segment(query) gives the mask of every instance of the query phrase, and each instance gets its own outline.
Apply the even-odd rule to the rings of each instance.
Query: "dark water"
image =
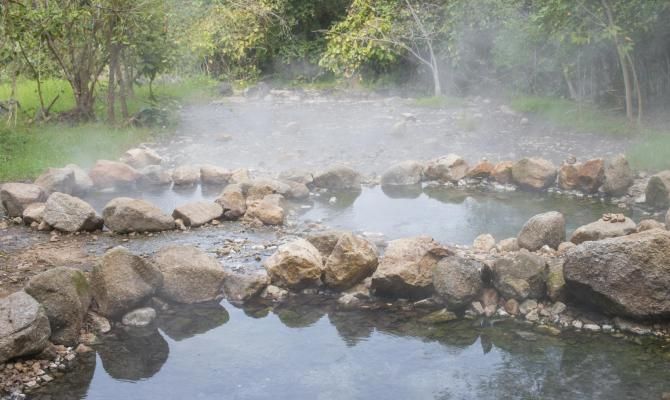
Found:
[[[401,311],[340,311],[332,303],[283,305],[271,310],[261,308],[243,311],[224,303],[218,305],[182,308],[170,315],[161,315],[155,329],[131,333],[119,332],[108,338],[72,372],[32,395],[33,399],[446,399],[659,399],[662,393],[670,390],[670,350],[657,344],[640,345],[603,335],[569,334],[556,338],[528,331],[527,327],[508,322],[485,326],[479,321],[460,321],[439,325],[425,325]]]

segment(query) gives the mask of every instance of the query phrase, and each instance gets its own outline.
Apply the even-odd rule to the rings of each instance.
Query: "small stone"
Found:
[[[80,344],[76,347],[75,352],[79,354],[92,352],[94,350],[90,347],[82,343],[83,344]]]
[[[538,311],[537,309],[534,309],[530,311],[525,315],[525,319],[532,322],[535,322],[539,320],[539,316]]]
[[[515,299],[510,299],[506,301],[505,306],[505,311],[511,315],[515,316],[519,314],[519,304],[517,300]]]
[[[144,327],[149,325],[155,320],[156,316],[156,312],[153,308],[147,307],[137,309],[125,314],[122,319],[122,323],[127,326],[134,327]]]
[[[550,310],[551,314],[553,315],[557,315],[562,313],[566,310],[567,306],[563,303],[561,302],[557,302],[555,303],[554,303]]]
[[[480,302],[478,301],[476,301],[471,303],[471,310],[477,315],[483,315],[485,312],[484,308]]]
[[[578,330],[582,329],[583,325],[582,321],[578,320],[574,320],[571,325],[576,329]]]
[[[588,331],[595,332],[599,332],[601,329],[599,325],[595,324],[584,324],[583,327],[583,329]]]
[[[537,309],[538,306],[537,301],[530,299],[522,302],[519,307],[519,312],[520,310],[521,314],[526,314],[533,310]]]

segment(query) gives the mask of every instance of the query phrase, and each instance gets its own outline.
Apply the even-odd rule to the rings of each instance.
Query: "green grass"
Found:
[[[418,107],[433,108],[440,108],[461,107],[465,105],[465,100],[460,98],[455,97],[443,96],[433,96],[427,97],[418,98],[414,101],[414,105]]]

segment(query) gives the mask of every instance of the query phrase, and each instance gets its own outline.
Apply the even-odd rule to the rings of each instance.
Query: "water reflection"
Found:
[[[227,311],[221,304],[215,303],[203,303],[205,304],[185,305],[173,305],[168,312],[163,313],[158,317],[157,322],[158,327],[168,336],[175,341],[179,341],[190,338],[199,334],[203,334],[224,324],[230,319],[229,315]]]
[[[168,359],[170,349],[168,344],[160,333],[156,329],[138,330],[120,330],[105,339],[101,345],[95,348],[108,375],[115,379],[135,381],[152,377],[159,372]]]

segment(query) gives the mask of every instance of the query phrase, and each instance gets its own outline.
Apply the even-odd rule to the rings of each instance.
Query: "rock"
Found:
[[[569,164],[563,164],[559,171],[559,186],[564,189],[569,190],[579,190],[586,193],[595,193],[600,188],[603,183],[605,178],[604,169],[604,161],[601,159],[592,159],[583,163]]]
[[[129,312],[125,314],[122,318],[122,322],[125,326],[134,327],[145,327],[151,324],[155,321],[157,315],[156,310],[150,307],[144,307]]]
[[[41,273],[31,278],[25,290],[30,295],[38,301],[44,308],[51,327],[51,341],[56,344],[73,345],[77,342],[84,318],[88,310],[91,300],[91,294],[87,279],[80,270],[67,267],[57,267]]]
[[[436,324],[443,323],[459,319],[458,318],[457,315],[450,311],[445,308],[431,313],[419,319],[419,321],[423,323]]]
[[[23,222],[28,225],[35,223],[42,223],[45,206],[45,203],[40,202],[38,203],[32,203],[25,207],[22,216]]]
[[[637,227],[634,221],[626,217],[624,222],[613,222],[601,220],[582,226],[576,229],[570,239],[571,242],[575,244],[579,244],[586,241],[595,241],[613,237],[624,236],[636,232]]]
[[[222,207],[224,219],[232,220],[237,220],[245,214],[247,209],[245,197],[242,188],[239,184],[229,184],[224,189],[220,196],[214,201]]]
[[[300,200],[309,198],[310,193],[309,189],[305,184],[291,181],[286,182],[289,188],[285,195],[287,198],[292,199]]]
[[[6,183],[0,186],[0,205],[6,210],[8,217],[21,217],[26,207],[33,203],[46,201],[47,196],[43,189],[39,185],[20,183]]]
[[[600,241],[585,242],[570,250],[566,255],[564,270],[568,293],[578,300],[592,306],[608,314],[643,319],[651,318],[666,319],[670,317],[670,262],[670,232],[663,230],[652,230],[621,237],[605,239]]]
[[[181,219],[186,226],[197,227],[201,226],[213,220],[221,217],[224,211],[221,205],[215,202],[199,201],[178,206],[173,212],[172,217]]]
[[[280,179],[284,181],[290,181],[298,183],[301,183],[305,185],[311,185],[313,182],[313,175],[310,171],[299,169],[290,169],[281,172],[278,177]]]
[[[512,177],[514,182],[524,189],[537,190],[545,189],[554,184],[556,177],[556,167],[549,161],[538,158],[525,158],[515,163],[512,168]]]
[[[323,262],[322,257],[318,250],[310,243],[303,239],[297,239],[281,246],[278,250],[263,263],[273,284],[279,286],[297,290],[316,285],[320,283],[323,267]]]
[[[480,302],[485,308],[491,306],[497,306],[499,302],[499,296],[497,291],[493,288],[483,288],[480,297]]]
[[[289,296],[289,292],[286,290],[273,285],[268,285],[265,290],[260,294],[261,298],[272,301],[277,302],[282,301]]]
[[[328,286],[340,290],[345,290],[354,286],[368,276],[372,275],[377,267],[378,263],[377,249],[373,244],[362,238],[351,233],[346,233],[341,235],[333,250],[327,258],[325,262],[324,273],[324,283]]]
[[[563,255],[564,254],[570,249],[575,246],[575,244],[571,242],[562,242],[558,247],[558,249],[557,250],[559,255]]]
[[[474,301],[476,302],[472,302],[470,306],[470,311],[475,314],[474,315],[478,316],[480,315],[484,315],[485,311],[484,307],[483,306],[479,301]]]
[[[102,316],[91,311],[87,312],[87,321],[92,329],[94,333],[101,333],[105,334],[111,331],[111,324],[108,319]]]
[[[416,161],[404,161],[390,167],[381,177],[381,186],[392,186],[415,185],[421,182],[424,168],[422,164]]]
[[[439,243],[427,236],[398,239],[390,242],[378,267],[372,277],[371,290],[380,296],[419,299],[429,297],[433,291],[433,272],[439,260],[447,255],[447,251]]]
[[[125,152],[121,157],[119,161],[127,164],[136,169],[141,169],[150,165],[160,165],[163,161],[162,157],[159,156],[154,150],[147,148],[134,148]]]
[[[223,185],[228,183],[232,175],[232,171],[221,167],[210,165],[205,165],[200,167],[200,174],[202,183],[206,185]]]
[[[562,213],[554,211],[548,212],[536,215],[529,219],[522,228],[517,238],[517,241],[520,248],[524,248],[530,251],[537,251],[545,245],[555,249],[565,240],[566,234],[565,219]]]
[[[231,302],[245,302],[259,295],[270,283],[270,278],[265,272],[261,273],[246,273],[228,272],[224,280],[223,289],[227,300]]]
[[[515,316],[519,314],[520,313],[518,300],[514,299],[510,299],[505,302],[505,303],[504,307],[505,311],[511,315]]]
[[[563,313],[567,308],[567,306],[563,303],[559,301],[556,301],[552,306],[550,309],[550,314],[553,315],[558,315]]]
[[[489,253],[496,245],[495,238],[489,234],[483,234],[478,236],[477,236],[473,242],[472,249],[478,252]]]
[[[76,186],[74,171],[68,168],[48,168],[46,172],[45,172],[36,179],[34,183],[43,188],[45,192],[49,194],[55,192],[59,192],[69,194],[73,194],[75,191],[75,184]]]
[[[654,229],[666,229],[666,225],[664,223],[651,219],[647,219],[640,221],[637,226],[637,232],[641,232]],[[24,219],[25,221],[25,216]]]
[[[77,165],[75,164],[68,164],[65,168],[73,171],[74,177],[74,185],[73,190],[71,194],[76,195],[83,195],[89,192],[94,186],[93,182],[89,176],[87,172]]]
[[[78,198],[63,193],[55,192],[50,195],[46,202],[43,215],[43,220],[55,229],[66,232],[91,231],[102,229],[103,223],[102,219],[88,203]]]
[[[280,181],[268,178],[257,178],[247,182],[242,185],[248,200],[262,199],[264,197],[268,195],[275,194],[285,195],[290,191],[291,187],[287,184]]]
[[[442,299],[449,309],[459,309],[465,307],[475,299],[482,289],[482,276],[483,264],[477,261],[456,256],[451,256],[442,259],[436,265],[433,270],[433,286],[438,297]]]
[[[237,169],[232,171],[232,174],[229,181],[232,184],[240,184],[248,182],[250,179],[249,171],[246,169]]]
[[[320,172],[314,176],[313,184],[317,187],[335,191],[342,190],[360,190],[361,180],[360,174],[356,171],[349,167],[343,166],[335,166]]]
[[[519,305],[519,311],[520,313],[525,315],[538,308],[538,304],[536,300],[529,299],[524,301]]]
[[[17,357],[28,355],[37,354],[47,347],[51,332],[49,322],[43,307],[33,298],[22,290],[0,299],[0,364]]]
[[[175,245],[159,250],[153,258],[153,264],[163,273],[163,285],[159,292],[160,296],[175,302],[190,304],[216,300],[221,294],[221,290],[226,274],[222,267],[216,259],[193,246]]]
[[[665,216],[665,225],[667,230],[670,230],[670,209],[669,209]]]
[[[514,166],[514,162],[510,161],[503,161],[496,164],[494,168],[491,172],[491,177],[497,182],[503,184],[507,184],[511,183],[513,179],[512,174],[512,167]]]
[[[493,282],[496,289],[506,298],[514,298],[520,301],[530,298],[538,299],[545,296],[546,262],[542,257],[526,252],[519,252],[519,253],[502,257],[495,261],[493,269]]]
[[[139,172],[141,176],[140,175],[139,181],[141,185],[148,186],[169,186],[172,182],[172,177],[170,173],[158,165],[151,165],[141,169]]]
[[[518,242],[516,238],[508,238],[502,240],[498,243],[497,247],[500,252],[514,252],[519,250],[519,247]]]
[[[320,232],[309,235],[306,239],[308,241],[317,248],[324,258],[325,260],[329,257],[336,245],[340,238],[348,232],[336,230],[327,230],[329,231]]]
[[[141,232],[155,232],[169,230],[176,228],[172,217],[163,213],[159,208],[144,200],[121,197],[112,200],[106,205],[102,212],[105,225],[111,230],[118,233]]]
[[[94,267],[90,277],[91,290],[99,313],[106,317],[116,317],[134,308],[152,296],[163,285],[163,277],[160,270],[155,266],[147,262],[142,258],[131,253],[123,247],[116,247],[106,252]]]
[[[284,221],[285,213],[282,206],[283,196],[276,194],[264,196],[261,200],[256,199],[247,202],[247,210],[245,216],[245,218],[259,221],[266,225],[282,225]]]
[[[124,163],[105,160],[98,160],[94,166],[89,172],[89,176],[95,187],[100,188],[123,187],[133,185],[141,176],[137,170]]]
[[[200,181],[200,169],[194,166],[188,165],[183,165],[176,168],[172,171],[172,180],[175,186],[193,186],[197,185]]]
[[[344,308],[348,309],[352,309],[358,307],[362,302],[360,298],[353,294],[344,292],[337,300],[338,304],[338,305]]]
[[[670,206],[670,170],[666,170],[654,175],[649,179],[645,194],[646,203],[653,207],[662,208],[666,208]]]
[[[623,155],[617,155],[606,162],[604,173],[604,183],[601,189],[603,192],[611,196],[621,196],[625,194],[634,181],[634,174],[625,156]]]
[[[560,258],[556,258],[551,260],[546,264],[548,265],[546,286],[547,284],[547,296],[553,301],[562,300],[565,296],[565,282],[563,268],[564,260]]]
[[[479,179],[486,179],[490,177],[496,167],[493,164],[485,160],[481,161],[469,170],[466,175],[468,178]]]
[[[460,156],[453,154],[449,154],[427,162],[424,172],[424,175],[427,180],[436,180],[444,182],[456,182],[464,178],[468,170],[468,165]]]

